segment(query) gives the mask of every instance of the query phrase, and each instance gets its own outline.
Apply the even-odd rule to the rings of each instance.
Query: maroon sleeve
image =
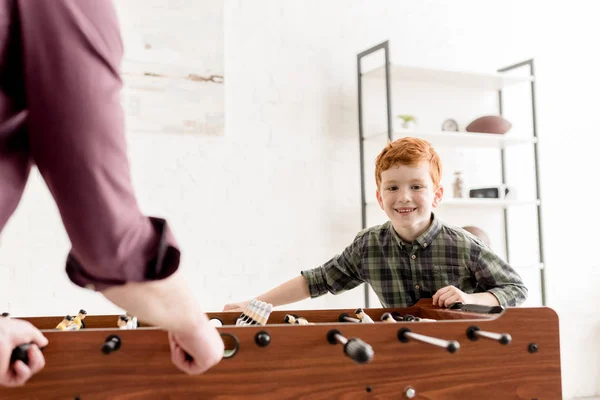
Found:
[[[180,255],[165,220],[145,217],[140,211],[132,188],[124,134],[124,118],[120,100],[121,79],[119,73],[123,50],[117,17],[111,0],[63,0],[41,1],[19,0],[18,5],[25,76],[29,144],[32,157],[54,197],[72,246],[67,262],[67,272],[71,280],[78,285],[101,290],[114,285],[166,278],[178,269]]]

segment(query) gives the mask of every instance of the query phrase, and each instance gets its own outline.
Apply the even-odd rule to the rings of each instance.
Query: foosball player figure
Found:
[[[292,314],[286,314],[284,320],[284,322],[289,324],[304,325],[314,325],[314,323],[312,323],[308,322],[305,318],[297,316],[298,315]]]
[[[374,323],[374,322],[371,317],[366,314],[362,308],[359,308],[355,310],[355,314],[357,318],[362,322],[360,323]]]
[[[381,316],[381,321],[388,323],[396,323],[396,321],[392,315],[391,313],[387,312]]]
[[[81,309],[77,315],[73,320],[73,325],[74,323],[77,327],[77,330],[84,328],[85,328],[85,324],[83,321],[87,315],[87,313],[85,310]]]
[[[128,315],[120,315],[117,321],[117,325],[119,329],[137,329],[138,325],[137,317],[133,317]]]
[[[119,315],[117,322],[117,325],[119,329],[127,329],[128,316],[126,315]]]
[[[69,327],[72,323],[74,318],[70,315],[66,315],[62,321],[57,325],[55,329],[63,331],[70,330]]]
[[[305,318],[301,317],[297,317],[299,318],[296,318],[296,324],[301,325],[312,325],[313,323],[308,322]]]
[[[139,325],[137,317],[133,316],[128,316],[129,318],[127,325],[128,329],[136,329],[140,326]]]
[[[297,316],[292,314],[286,314],[284,318],[284,322],[290,324],[295,324]]]

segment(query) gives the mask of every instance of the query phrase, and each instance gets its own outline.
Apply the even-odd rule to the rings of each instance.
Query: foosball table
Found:
[[[432,306],[431,299],[423,299],[412,307],[388,309],[363,309],[373,324],[354,318],[355,310],[272,311],[265,325],[235,326],[240,313],[226,312],[208,313],[209,317],[223,324],[218,329],[225,343],[225,357],[218,365],[201,375],[187,375],[172,366],[168,339],[165,331],[141,323],[137,330],[121,330],[116,327],[117,315],[87,315],[84,329],[76,331],[59,331],[54,329],[61,317],[23,317],[42,330],[50,343],[42,350],[46,360],[46,367],[21,388],[0,388],[0,399],[185,399],[229,398],[272,399],[392,398],[397,399],[561,399],[561,376],[558,315],[550,308],[510,308],[494,313],[474,312],[468,308],[444,309]],[[306,323],[289,325],[291,316]]]

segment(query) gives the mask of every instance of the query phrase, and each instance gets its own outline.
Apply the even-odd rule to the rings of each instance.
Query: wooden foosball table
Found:
[[[120,330],[116,328],[117,315],[87,316],[84,329],[70,332],[54,330],[61,317],[40,317],[24,318],[42,330],[50,343],[42,350],[46,360],[46,367],[20,388],[0,388],[0,399],[206,399],[210,398],[287,399],[293,398],[310,399],[357,398],[388,399],[561,399],[561,376],[558,316],[551,308],[509,308],[496,315],[433,307],[429,298],[407,308],[363,310],[375,323],[358,323],[352,317],[354,310],[272,311],[266,325],[234,326],[239,313],[225,312],[208,314],[210,318],[219,319],[224,325],[218,329],[226,345],[225,359],[204,374],[191,376],[178,371],[171,363],[167,332],[143,324],[136,330]],[[305,318],[311,325],[286,325],[286,314]],[[394,315],[392,323],[380,321],[385,312]]]

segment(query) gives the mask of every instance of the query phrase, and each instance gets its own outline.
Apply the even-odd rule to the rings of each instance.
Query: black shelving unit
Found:
[[[383,50],[384,56],[385,82],[385,89],[387,120],[387,136],[389,140],[393,140],[391,101],[391,69],[389,53],[389,41],[385,41],[364,51],[360,52],[357,56],[358,111],[360,160],[361,206],[362,229],[367,228],[367,206],[365,184],[364,144],[365,140],[363,122],[363,77],[362,62],[363,58]],[[540,285],[542,305],[546,305],[545,264],[543,235],[542,228],[542,207],[539,172],[539,157],[535,94],[535,83],[534,60],[532,59],[499,69],[499,74],[525,67],[529,67],[529,72],[532,79],[530,85],[531,106],[533,129],[532,128],[535,175],[535,185],[537,204],[537,222],[540,275]],[[510,263],[508,211],[506,205],[503,210],[503,214],[506,261]],[[500,157],[502,184],[506,184],[506,174],[505,151],[504,147],[500,151]],[[503,92],[499,89],[498,96],[499,115],[503,115]],[[364,285],[365,307],[370,307],[368,286]]]

